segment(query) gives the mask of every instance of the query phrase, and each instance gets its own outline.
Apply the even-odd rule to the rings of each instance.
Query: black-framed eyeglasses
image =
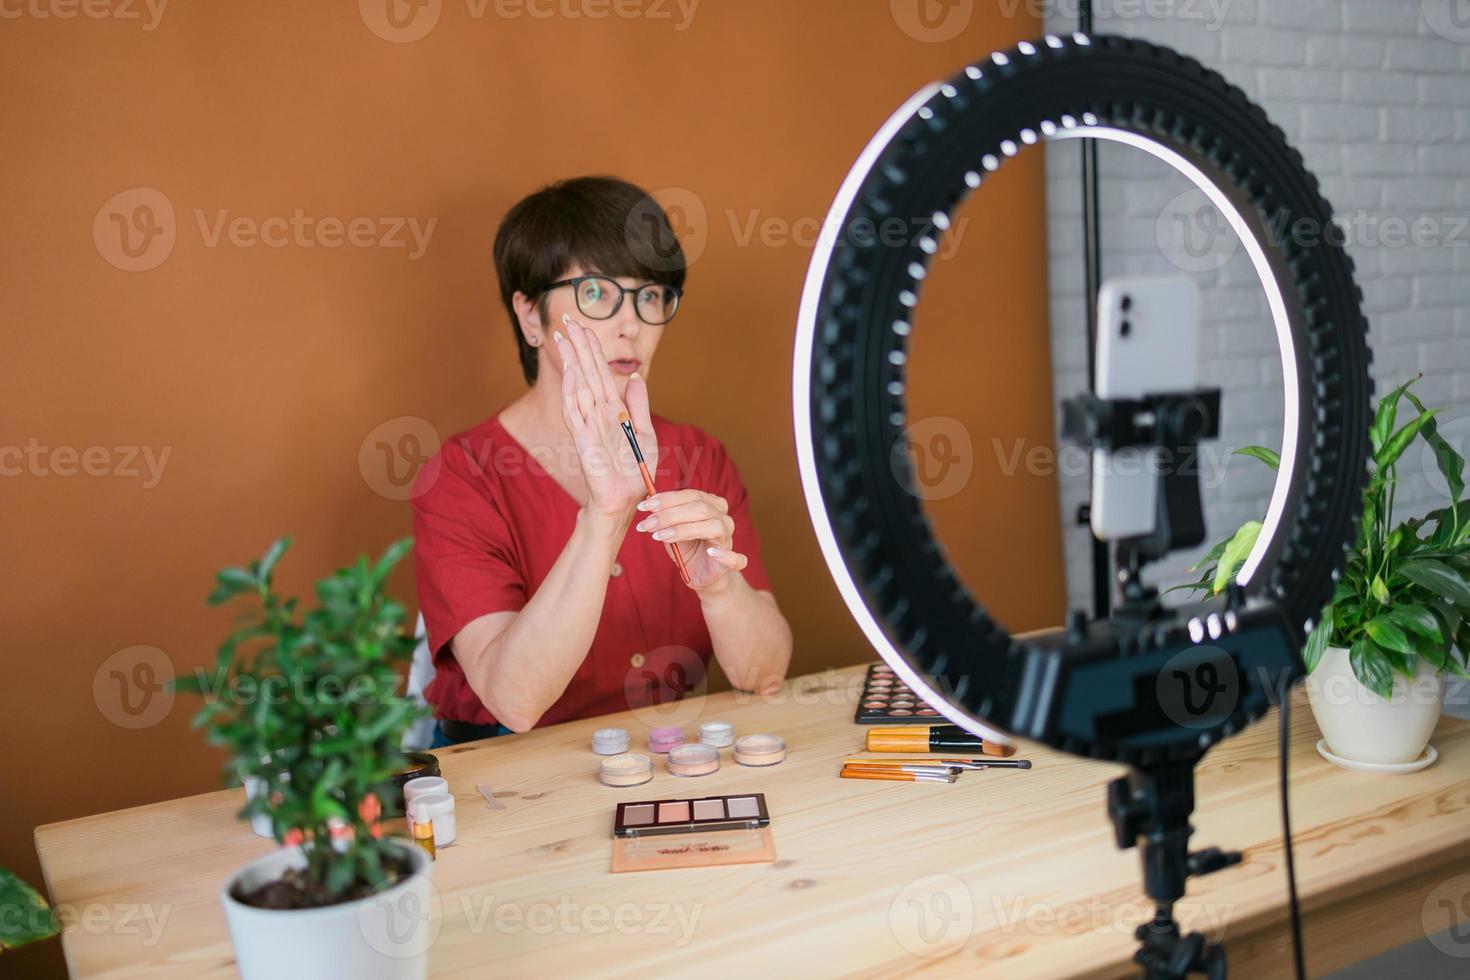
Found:
[[[573,286],[578,310],[589,319],[608,320],[618,312],[626,294],[634,294],[635,311],[640,320],[650,325],[664,325],[673,318],[679,306],[682,290],[672,286],[651,283],[627,288],[607,276],[586,275],[555,282],[547,286],[544,293],[565,286]]]

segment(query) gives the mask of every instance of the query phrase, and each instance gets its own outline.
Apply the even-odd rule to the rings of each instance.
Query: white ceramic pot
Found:
[[[1334,754],[1350,761],[1379,764],[1403,764],[1415,761],[1423,754],[1443,708],[1444,689],[1441,674],[1421,657],[1416,658],[1416,675],[1412,681],[1394,672],[1392,697],[1387,701],[1361,684],[1352,671],[1347,649],[1329,646],[1305,682],[1312,710],[1327,745]]]
[[[440,927],[429,876],[432,861],[424,850],[407,843],[402,847],[411,859],[412,875],[380,893],[354,902],[313,909],[271,910],[256,908],[237,901],[230,895],[237,883],[249,889],[279,877],[289,867],[303,867],[306,861],[298,849],[280,849],[246,866],[228,881],[220,896],[235,951],[237,965],[242,980],[277,980],[294,977],[351,977],[363,980],[419,980],[427,976],[428,952]]]

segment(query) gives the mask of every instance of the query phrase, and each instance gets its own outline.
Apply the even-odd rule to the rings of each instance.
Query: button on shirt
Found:
[[[420,470],[413,497],[416,582],[437,675],[424,694],[438,717],[483,725],[497,722],[470,687],[449,643],[473,619],[498,611],[519,611],[540,586],[573,532],[579,505],[494,417],[452,439]],[[630,527],[611,570],[601,615],[590,649],[560,698],[540,718],[539,726],[657,703],[698,684],[714,650],[695,592],[685,586],[663,544]],[[658,490],[693,488],[726,498],[735,525],[733,548],[750,559],[742,574],[753,589],[770,590],[749,508],[748,495],[734,463],[720,442],[698,428],[652,416],[660,454],[654,480]],[[638,511],[634,524],[648,515]]]

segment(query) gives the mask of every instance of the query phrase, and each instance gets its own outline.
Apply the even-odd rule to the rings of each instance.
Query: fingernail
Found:
[[[646,498],[645,500],[639,501],[635,508],[641,511],[651,511],[655,509],[655,502]]]
[[[630,380],[642,380],[640,372],[634,371],[630,376]]]
[[[673,529],[669,528],[665,528],[657,531],[653,532],[652,537],[657,540],[666,540],[672,537],[674,533]]]
[[[656,526],[656,519],[653,517],[649,517],[636,525],[636,530],[641,531],[648,531]]]
[[[712,546],[707,548],[707,553],[713,557],[720,557],[722,554],[722,550]]]
[[[569,315],[564,313],[562,317],[562,323],[565,325],[569,325],[570,321]]]
[[[564,340],[563,336],[560,331],[554,331],[554,338],[559,344]]]

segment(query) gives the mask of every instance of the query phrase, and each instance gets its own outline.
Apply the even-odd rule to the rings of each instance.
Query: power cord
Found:
[[[1283,679],[1279,687],[1280,722],[1279,763],[1280,796],[1286,870],[1288,882],[1290,917],[1296,980],[1306,980],[1300,909],[1298,900],[1289,803],[1289,783],[1288,778],[1290,743],[1290,693],[1289,680]]]

